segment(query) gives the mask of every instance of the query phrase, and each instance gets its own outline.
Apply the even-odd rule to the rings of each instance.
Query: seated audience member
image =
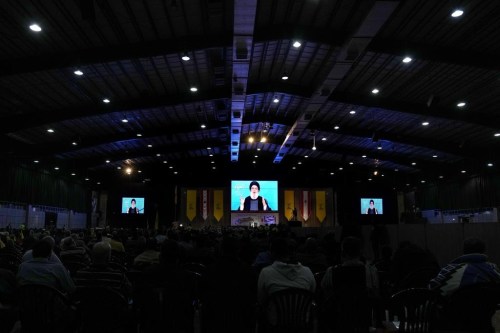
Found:
[[[394,292],[409,288],[413,288],[417,287],[421,288],[427,286],[430,279],[438,273],[440,269],[439,265],[434,255],[430,252],[413,243],[406,241],[400,243],[393,256],[393,268],[391,272],[391,276],[393,280],[395,288]]]
[[[59,258],[54,252],[55,241],[54,240],[51,236],[46,236],[42,238],[42,240],[48,242],[51,248],[51,251],[49,259],[50,262],[62,264]],[[28,250],[22,257],[22,261],[25,262],[33,259],[33,257],[32,250]]]
[[[313,273],[324,271],[328,267],[326,255],[320,252],[319,253],[318,243],[316,239],[312,237],[306,239],[304,247],[303,252],[297,254],[297,259],[301,264],[310,268]]]
[[[160,253],[157,249],[157,242],[155,238],[149,238],[146,243],[145,250],[134,258],[134,267],[138,269],[143,268],[152,264],[159,264],[159,257]]]
[[[381,248],[381,258],[374,263],[375,268],[376,267],[379,272],[389,272],[392,270],[393,264],[392,256],[393,252],[391,247],[387,245],[386,245]]]
[[[72,262],[80,263],[86,265],[90,265],[90,258],[87,253],[85,249],[81,247],[77,247],[76,243],[72,237],[65,237],[61,242],[61,246],[60,259],[63,263]]]
[[[17,283],[15,275],[10,271],[0,268],[0,332],[10,332],[14,324],[18,319],[18,310],[16,306],[17,302],[16,296]]]
[[[75,280],[77,286],[89,287],[96,286],[102,287],[103,286],[112,288],[122,293],[125,297],[129,297],[131,293],[131,285],[128,279],[124,273],[120,271],[112,269],[109,265],[109,263],[111,256],[111,245],[107,242],[103,241],[95,244],[92,250],[92,264],[88,267],[77,272]]]
[[[431,280],[429,285],[430,289],[437,290],[444,296],[449,296],[457,290],[464,287],[476,284],[487,283],[500,283],[500,273],[497,266],[494,263],[488,262],[488,258],[485,254],[486,248],[485,244],[482,240],[474,238],[469,238],[464,241],[463,246],[463,255],[455,259],[441,270],[436,278]]]
[[[378,277],[376,268],[361,261],[361,242],[359,238],[353,237],[347,237],[342,241],[341,248],[342,264],[328,268],[321,282],[321,287],[325,297],[331,296],[338,290],[347,286],[357,288],[365,288],[370,294],[378,295]]]
[[[284,238],[277,238],[272,241],[270,250],[274,260],[273,264],[262,269],[258,279],[258,288],[257,295],[259,304],[265,304],[268,298],[272,293],[289,288],[299,288],[309,290],[315,293],[316,283],[313,274],[309,268],[302,265],[295,260],[288,240]]]
[[[65,293],[70,293],[75,290],[75,286],[66,268],[59,262],[54,262],[49,260],[52,253],[52,244],[45,238],[35,243],[32,252],[33,259],[21,263],[17,276],[20,284],[41,284],[50,286],[59,290]]]
[[[125,251],[124,245],[120,239],[117,231],[112,231],[114,232],[110,235],[107,235],[111,237],[112,238],[107,237],[103,237],[103,241],[107,241],[108,242],[110,246],[112,251],[115,251],[119,253],[124,253]]]

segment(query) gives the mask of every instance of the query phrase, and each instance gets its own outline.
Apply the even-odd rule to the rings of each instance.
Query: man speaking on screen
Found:
[[[249,186],[250,191],[250,195],[245,198],[240,197],[240,204],[239,211],[267,211],[272,209],[267,205],[267,200],[259,195],[260,189],[260,184],[256,181],[252,181]]]

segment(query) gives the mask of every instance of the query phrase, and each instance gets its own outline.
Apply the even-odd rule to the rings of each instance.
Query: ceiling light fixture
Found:
[[[463,15],[464,13],[465,12],[461,9],[456,9],[451,13],[451,17],[456,18],[457,18]]]
[[[136,136],[138,137],[142,137],[142,134],[141,133],[137,133]]]
[[[152,144],[148,144],[147,146],[148,148],[152,148],[153,147]]]
[[[416,165],[416,162],[412,162],[411,165],[414,166]]]
[[[371,91],[373,95],[374,94],[378,94],[380,92],[379,89],[375,88]]]
[[[34,160],[34,163],[39,163],[39,160]]]
[[[383,148],[381,144],[379,143],[377,147],[377,150],[382,150]]]
[[[206,126],[205,124],[201,124],[200,126],[203,130],[204,128],[205,130]]]
[[[128,167],[128,169],[127,167],[125,171],[129,176],[132,172],[132,168]]]
[[[50,133],[54,133],[54,130],[49,128],[48,130],[47,128],[47,132]]]
[[[76,142],[72,142],[73,147],[74,146],[78,145],[78,143]]]
[[[196,87],[191,87],[190,90],[192,92],[197,92],[198,90],[198,88]]]
[[[59,167],[54,167],[54,170],[59,170]]]
[[[328,139],[325,137],[324,137],[320,140],[325,141]]]
[[[337,130],[341,127],[338,126],[334,126],[334,130]]]
[[[403,58],[402,62],[405,63],[410,63],[413,59],[411,57],[407,56]]]
[[[41,32],[42,30],[42,29],[38,24],[34,23],[29,26],[30,30],[34,31],[35,32]]]
[[[493,163],[488,163],[487,165],[488,167],[492,167],[493,165]]]
[[[496,137],[500,137],[500,133],[495,133],[494,136]]]
[[[464,102],[459,102],[458,104],[457,102],[457,107],[462,107],[466,106],[466,103]]]
[[[296,41],[293,43],[293,47],[298,48],[302,45],[301,44],[299,41]]]
[[[437,158],[439,156],[437,155],[432,155],[433,158]]]
[[[355,110],[351,110],[349,113],[352,115],[356,114],[356,111]]]
[[[288,80],[289,78],[289,76],[287,72],[285,71],[282,76],[281,79],[284,80]]]
[[[184,61],[189,61],[190,59],[190,58],[187,53],[184,53],[182,57],[180,58]]]
[[[76,70],[75,69],[74,74],[78,76],[82,76],[84,73],[80,70]]]
[[[366,155],[362,155],[362,158],[366,158],[367,156]]]
[[[128,119],[122,119],[121,122],[124,123],[128,123],[129,122]]]
[[[430,123],[426,121],[424,121],[423,123],[422,121],[422,126],[428,126]]]
[[[274,104],[275,103],[279,103],[280,100],[276,97],[273,99]]]
[[[267,141],[267,140],[266,136],[262,136],[260,140],[261,143],[266,143]]]
[[[312,150],[316,151],[315,150],[317,149],[315,143],[315,134],[313,137],[313,143]]]
[[[104,98],[102,101],[107,104],[111,102],[110,101],[108,98]]]
[[[464,174],[466,173],[466,170],[461,170],[461,173]]]

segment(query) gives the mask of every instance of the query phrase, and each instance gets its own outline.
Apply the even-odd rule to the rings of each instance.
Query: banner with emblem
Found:
[[[326,216],[326,192],[324,191],[316,191],[316,201],[316,216],[320,223],[323,222]]]
[[[223,190],[214,190],[213,193],[214,208],[213,212],[214,216],[217,221],[219,223],[223,216]]]
[[[285,217],[289,220],[293,220],[293,209],[295,208],[294,197],[294,191],[292,190],[285,190],[284,193],[284,213]]]
[[[196,197],[197,191],[195,190],[187,190],[186,201],[186,216],[188,217],[189,221],[193,221],[196,215]]]
[[[202,213],[203,220],[205,220],[206,221],[208,217],[208,192],[207,190],[203,190],[202,193],[201,203]]]
[[[302,216],[304,221],[306,221],[308,220],[311,213],[310,193],[309,191],[302,191],[301,194]]]

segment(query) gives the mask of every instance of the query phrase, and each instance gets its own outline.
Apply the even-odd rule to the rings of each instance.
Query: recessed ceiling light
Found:
[[[71,173],[71,176],[75,176],[77,174],[75,173]]]
[[[432,155],[433,158],[437,158],[439,156],[437,155]]]
[[[191,87],[190,90],[192,92],[197,92],[198,90],[198,88],[196,87]]]
[[[280,100],[278,98],[274,98],[273,101],[274,103],[278,103]]]
[[[54,130],[52,129],[47,129],[47,132],[50,133],[54,133]]]
[[[29,26],[30,30],[31,30],[35,32],[41,32],[42,30],[42,29],[38,24],[34,23],[35,24],[32,24]]]
[[[406,183],[406,186],[410,186],[410,184],[408,183]]]
[[[89,181],[90,179],[89,178],[85,178],[85,181]]]
[[[467,104],[464,102],[459,102],[458,104],[457,102],[457,107],[463,107]]]
[[[295,170],[297,168],[294,166],[291,168]]]
[[[443,179],[445,177],[441,175],[440,174],[439,179]]]
[[[54,167],[54,170],[59,170],[59,167]]]
[[[362,158],[366,158],[367,156],[366,155],[362,155]]]
[[[378,94],[380,92],[379,89],[375,88],[372,90],[372,94]]]
[[[349,165],[353,165],[354,163],[353,162],[349,162]]]
[[[130,122],[127,120],[129,119],[122,119],[121,122],[126,123]]]
[[[177,175],[178,173],[178,171],[174,171],[174,174]]]
[[[142,173],[142,170],[139,170],[136,172],[141,173]]]
[[[167,164],[168,163],[165,159],[163,162],[163,164]]]
[[[152,144],[148,144],[147,146],[148,148],[152,148],[153,147]]]
[[[132,172],[132,168],[128,167],[129,168],[126,168],[125,172],[130,175]]]
[[[355,110],[351,110],[349,113],[352,115],[356,114],[356,111]]]
[[[426,181],[425,180],[421,180],[421,183],[425,183]]]
[[[136,136],[138,137],[142,137],[142,134],[141,133],[137,133]]]
[[[101,183],[102,182],[97,182],[97,185],[100,185]]]
[[[297,164],[300,165],[303,163],[299,161]]]
[[[487,165],[488,167],[492,167],[493,165],[493,163],[488,163]]]
[[[328,139],[325,137],[324,137],[320,140],[325,141]]]
[[[334,172],[330,172],[330,175],[334,175]]]
[[[252,163],[255,164],[256,164],[256,163],[255,159]]]
[[[429,122],[425,121],[426,122],[422,122],[422,126],[428,126],[429,124]]]
[[[84,73],[80,70],[76,70],[75,69],[74,74],[78,76],[82,76]]]
[[[206,126],[205,124],[201,124],[200,126],[203,130],[204,128],[205,130]]]
[[[305,154],[304,158],[308,158],[310,156],[306,155]]]
[[[211,164],[215,164],[215,162],[213,161],[211,161]]]
[[[411,165],[414,166],[416,165],[416,162],[412,162]]]
[[[373,173],[374,176],[377,176],[378,174],[378,170],[375,170]]]
[[[343,170],[343,167],[339,167],[339,170]]]
[[[107,104],[108,103],[110,103],[110,100],[108,98],[104,98],[102,101]]]
[[[396,168],[396,169],[393,170],[396,172],[398,172],[400,170]]]
[[[184,61],[189,61],[190,59],[190,58],[185,52],[184,55],[180,58]]]
[[[76,142],[72,142],[73,147],[74,146],[78,145],[78,143]]]
[[[463,15],[464,11],[460,9],[455,9],[451,14],[451,16],[455,18],[459,17]]]
[[[313,145],[312,150],[316,151],[314,150],[317,150],[317,148],[318,147],[314,146]]]
[[[368,178],[368,181],[372,181],[372,179],[370,178]]]
[[[254,155],[254,158],[258,158],[258,155]]]
[[[334,126],[334,130],[337,130],[341,127],[338,126]]]
[[[169,169],[173,169],[173,166],[169,166]]]
[[[288,74],[286,72],[282,75],[281,79],[284,80],[288,80],[289,78]]]
[[[495,133],[494,135],[495,137],[499,137],[500,135],[500,133]]]
[[[34,160],[34,163],[39,163],[39,160]]]
[[[118,166],[117,169],[120,170],[122,169],[121,166]]]
[[[461,170],[461,173],[464,173],[462,174],[466,173],[466,170]]]
[[[257,151],[261,151],[261,148],[257,148]]]
[[[404,58],[403,58],[402,62],[405,63],[410,63],[413,59],[411,57],[407,56]]]
[[[261,143],[263,143],[267,142],[267,139],[264,135],[260,140]]]
[[[213,157],[213,154],[209,154],[209,157]]]
[[[377,150],[382,150],[383,148],[380,144],[377,146]]]
[[[207,150],[211,150],[212,148],[211,147],[207,147]]]
[[[299,41],[296,41],[293,43],[293,47],[298,48],[302,45],[301,44]]]
[[[251,143],[255,142],[254,141],[254,137],[252,136],[251,136],[248,138],[248,142]]]
[[[162,155],[159,153],[157,153],[156,156],[159,157]]]
[[[109,163],[110,163],[110,160],[107,160],[104,162]]]

